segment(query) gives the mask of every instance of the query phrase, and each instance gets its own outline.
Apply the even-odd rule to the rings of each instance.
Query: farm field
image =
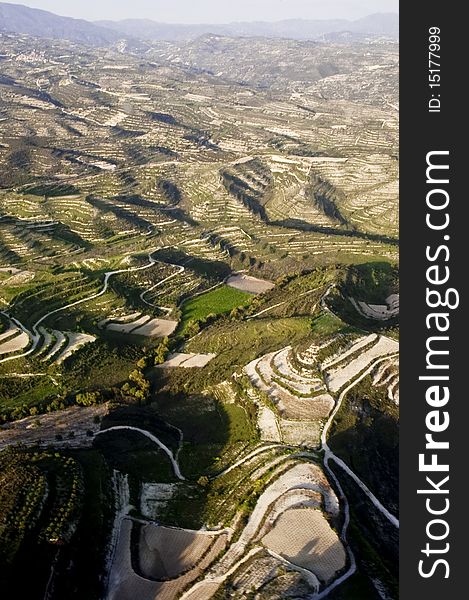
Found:
[[[337,535],[331,529],[320,511],[306,508],[302,509],[292,509],[282,514],[273,528],[263,539],[263,543],[271,550],[316,573],[319,579],[326,582],[333,578],[337,571],[341,570],[346,565],[346,555]]]
[[[0,26],[0,481],[0,580],[4,596],[50,600],[169,600],[271,599],[396,600],[398,530],[397,461],[399,413],[398,44],[393,36],[336,32],[313,40],[209,33],[176,40],[139,39],[102,25],[99,38],[37,37]]]
[[[250,299],[250,294],[238,289],[227,286],[223,286],[202,294],[183,303],[181,309],[182,314],[180,327],[183,332],[189,323],[203,319],[211,315],[215,315],[227,313],[236,308],[248,304]]]
[[[269,281],[263,280],[243,274],[235,274],[226,279],[226,284],[229,286],[239,290],[254,293],[261,293],[273,288],[275,284]]]

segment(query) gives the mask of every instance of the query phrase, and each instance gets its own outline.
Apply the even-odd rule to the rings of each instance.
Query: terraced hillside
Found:
[[[398,354],[397,91],[397,45],[383,38],[332,43],[206,36],[185,43],[116,44],[97,48],[0,32],[0,326],[0,479],[10,482],[0,490],[0,579],[3,589],[32,598],[97,600],[238,598],[397,599],[397,511],[396,481],[399,386]]]

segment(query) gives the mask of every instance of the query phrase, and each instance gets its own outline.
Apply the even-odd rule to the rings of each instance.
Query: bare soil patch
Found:
[[[263,539],[263,543],[270,549],[296,564],[312,571],[324,582],[331,580],[346,564],[346,552],[336,533],[330,526],[322,513],[318,510],[307,508],[289,509],[281,514],[272,530]]]
[[[275,287],[274,283],[270,281],[257,278],[243,274],[238,273],[231,276],[226,280],[226,284],[231,287],[247,292],[255,294],[263,293]]]

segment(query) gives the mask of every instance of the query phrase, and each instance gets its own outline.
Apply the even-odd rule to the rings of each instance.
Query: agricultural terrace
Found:
[[[187,42],[110,44],[103,47],[0,32],[2,50],[0,160],[0,475],[0,568],[6,596],[58,600],[169,600],[309,598],[316,592],[333,600],[396,598],[396,457],[398,422],[398,180],[397,43],[382,37],[314,43],[285,39],[206,36]]]

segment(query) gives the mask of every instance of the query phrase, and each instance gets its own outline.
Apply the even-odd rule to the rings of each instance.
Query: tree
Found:
[[[76,404],[83,406],[92,406],[98,403],[101,397],[99,392],[86,392],[77,394],[75,398]]]
[[[238,319],[240,315],[240,311],[238,307],[236,307],[232,309],[230,313],[230,317],[232,320],[236,320]]]
[[[143,383],[145,382],[145,378],[141,370],[137,369],[134,369],[129,375],[129,380],[135,383],[137,386],[142,387]]]
[[[122,392],[127,395],[131,396],[135,398],[140,402],[147,400],[149,394],[150,388],[150,382],[145,377],[141,370],[135,368],[129,375],[129,381],[132,383],[126,382],[122,387]]]
[[[146,357],[142,357],[137,363],[137,367],[141,370],[147,367],[148,365],[147,359]]]
[[[157,347],[155,351],[154,364],[156,365],[164,363],[169,353],[169,338],[165,337],[162,341]]]

